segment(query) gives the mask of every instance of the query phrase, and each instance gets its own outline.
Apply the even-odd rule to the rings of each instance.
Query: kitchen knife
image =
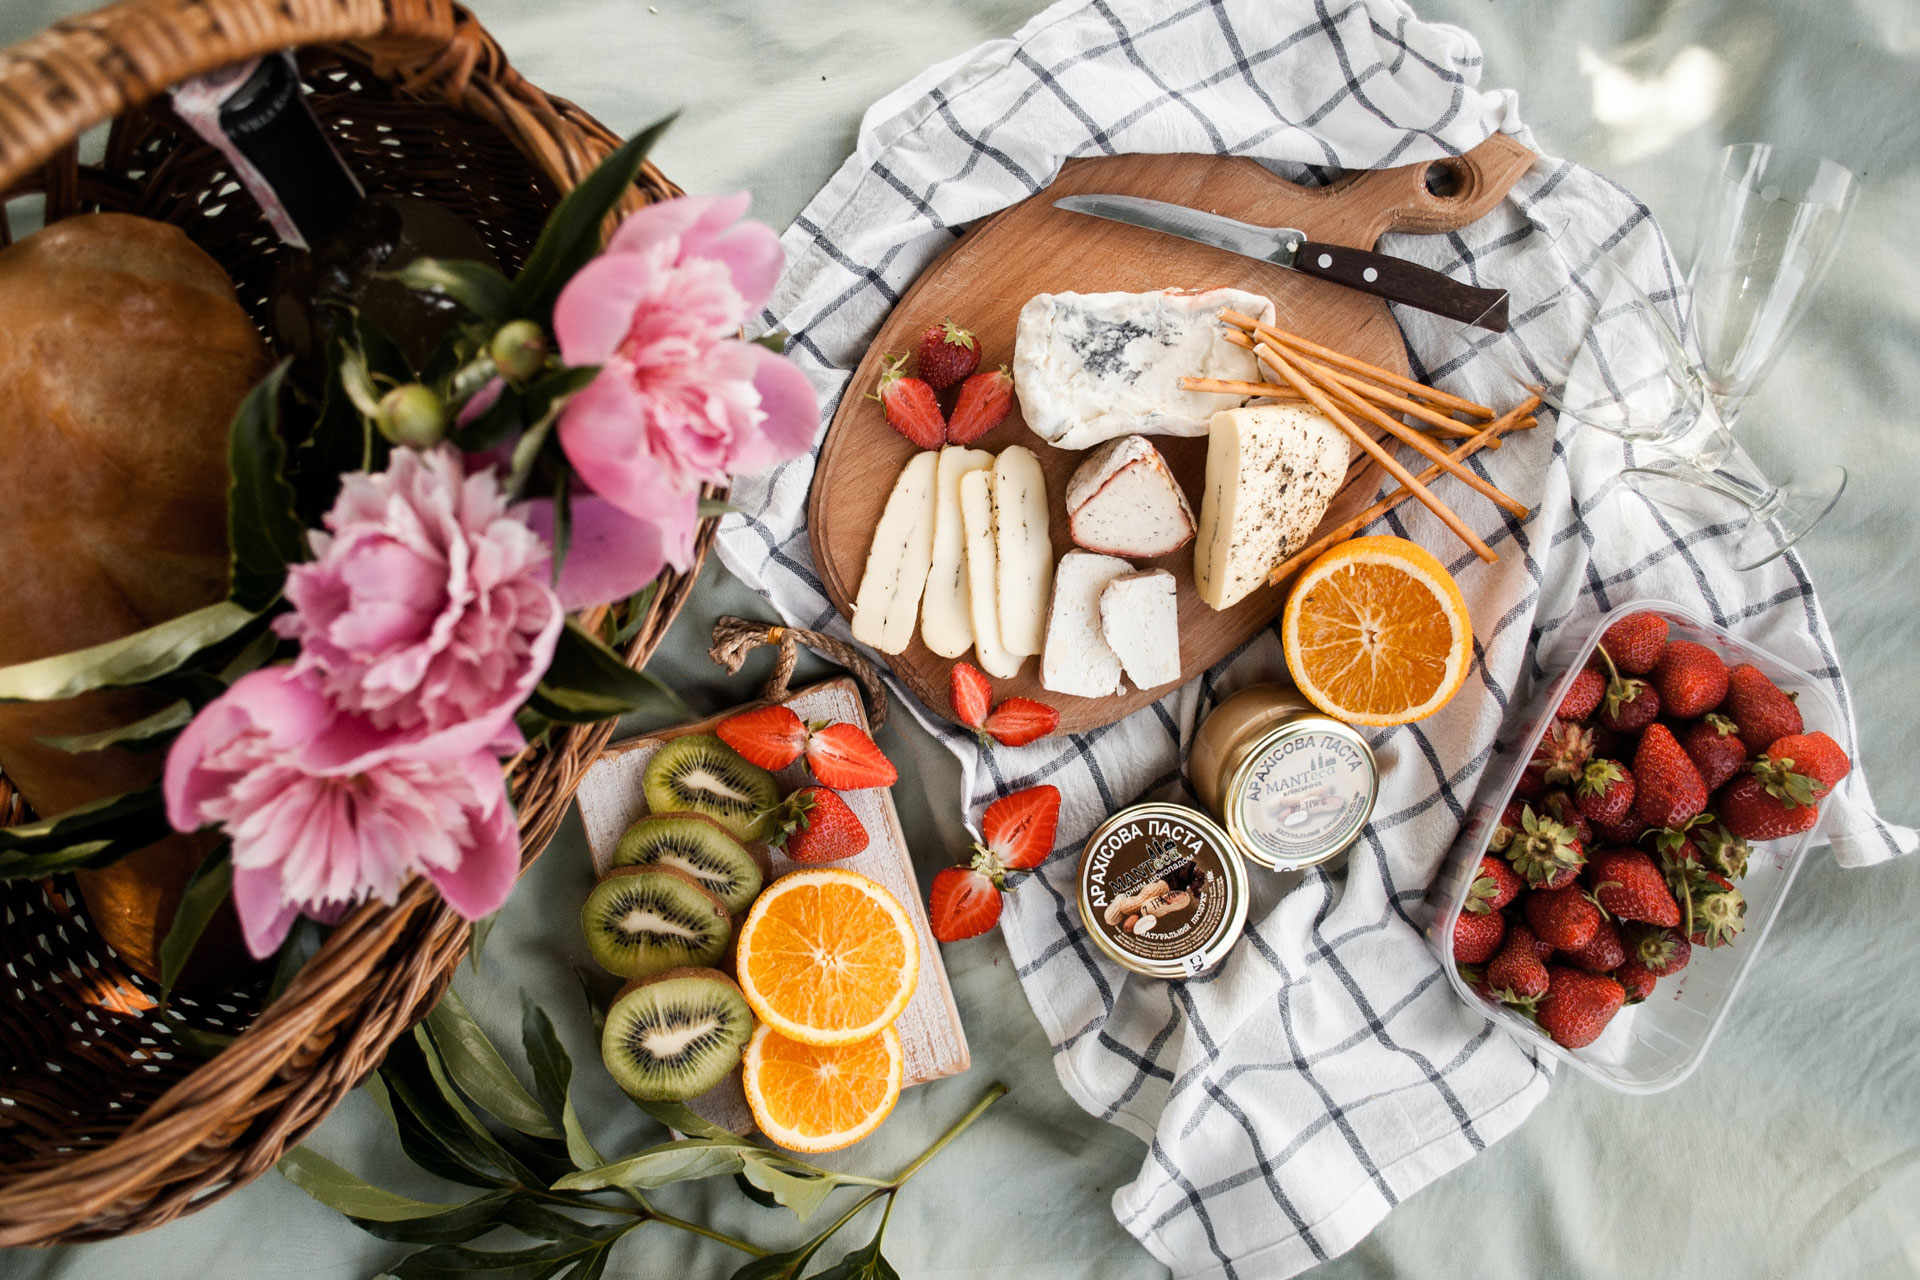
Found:
[[[1405,260],[1357,248],[1312,242],[1297,229],[1264,227],[1162,201],[1124,195],[1090,194],[1064,197],[1053,202],[1055,207],[1169,234],[1276,265],[1465,323],[1499,332],[1507,331],[1507,292],[1469,286],[1430,269]]]

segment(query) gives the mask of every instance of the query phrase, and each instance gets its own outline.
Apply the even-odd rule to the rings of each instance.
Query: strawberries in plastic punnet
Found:
[[[1626,927],[1623,934],[1629,960],[1642,966],[1656,977],[1668,976],[1685,968],[1691,953],[1692,945],[1685,934],[1678,929],[1634,924]]]
[[[1571,827],[1524,807],[1520,816],[1520,826],[1509,841],[1505,855],[1515,871],[1533,887],[1558,887],[1572,882],[1585,860],[1584,847]]]
[[[1652,613],[1635,613],[1620,619],[1607,628],[1600,641],[1601,649],[1619,671],[1634,676],[1646,675],[1654,669],[1666,645],[1668,626],[1666,620]]]
[[[1580,946],[1562,952],[1565,961],[1590,972],[1611,972],[1625,961],[1626,953],[1620,932],[1611,920],[1602,919],[1589,940]]]
[[[1603,920],[1600,908],[1575,885],[1562,888],[1534,890],[1522,898],[1521,905],[1527,922],[1539,938],[1561,951],[1577,950],[1591,939]]]
[[[1698,770],[1671,731],[1663,724],[1653,724],[1646,728],[1636,749],[1632,768],[1636,789],[1635,810],[1649,825],[1657,827],[1677,827],[1703,811],[1707,804],[1708,792]]]
[[[1470,887],[1463,910],[1479,914],[1500,910],[1516,898],[1524,886],[1520,878],[1507,862],[1497,856],[1484,855]]]
[[[1456,921],[1453,930],[1453,951],[1456,964],[1481,965],[1493,957],[1505,935],[1507,924],[1505,916],[1498,912],[1479,914],[1462,911]]]
[[[1536,951],[1536,939],[1526,924],[1511,925],[1503,944],[1485,969],[1485,982],[1491,998],[1507,1004],[1528,1007],[1548,990],[1547,967]]]
[[[1596,711],[1607,688],[1607,676],[1597,667],[1589,664],[1579,672],[1571,683],[1556,712],[1558,719],[1576,722],[1585,721]]]
[[[1664,648],[1651,674],[1667,714],[1684,719],[1691,719],[1704,714],[1720,704],[1728,692],[1729,674],[1724,661],[1708,646],[1687,640],[1670,640]]]
[[[1704,718],[1686,726],[1679,737],[1682,747],[1694,761],[1709,792],[1716,790],[1732,778],[1746,763],[1748,756],[1746,745],[1741,739],[1733,721],[1717,714],[1708,714]]]
[[[1804,724],[1801,714],[1792,697],[1777,687],[1763,672],[1750,664],[1741,664],[1730,670],[1728,694],[1719,709],[1720,714],[1734,721],[1750,755],[1759,755],[1778,738],[1803,733]]]
[[[1549,967],[1549,990],[1537,1006],[1536,1021],[1556,1042],[1567,1048],[1585,1047],[1597,1039],[1625,1001],[1625,991],[1619,982],[1608,976],[1588,973],[1576,968],[1556,965]]]
[[[1600,907],[1618,920],[1642,922],[1665,927],[1678,926],[1681,921],[1681,911],[1664,875],[1647,854],[1635,849],[1611,848],[1598,851],[1589,859],[1586,874],[1587,881]]]

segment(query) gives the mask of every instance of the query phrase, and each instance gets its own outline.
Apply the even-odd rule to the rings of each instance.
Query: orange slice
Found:
[[[886,889],[868,877],[844,870],[814,869],[787,874],[762,892],[739,929],[736,956],[739,985],[758,1019],[789,1039],[820,1046],[844,1045],[873,1038],[898,1017],[915,989],[919,964],[918,942],[906,911]]]
[[[1422,546],[1396,536],[1355,538],[1332,548],[1302,571],[1291,590],[1283,613],[1282,638],[1288,667],[1300,692],[1327,714],[1351,723],[1376,726],[1401,724],[1429,716],[1447,703],[1463,684],[1472,660],[1472,626],[1463,596],[1444,566]]]
[[[871,1134],[892,1110],[903,1086],[903,1053],[898,1033],[888,1026],[876,1036],[844,1046],[822,1047],[791,1040],[762,1023],[750,1040],[743,1059],[742,1084],[756,1124],[765,1136],[783,1148],[800,1152],[828,1152],[846,1147]]]

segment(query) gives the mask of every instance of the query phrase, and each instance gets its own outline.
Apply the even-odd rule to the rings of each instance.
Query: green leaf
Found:
[[[211,918],[230,893],[233,872],[230,843],[224,840],[197,867],[182,893],[174,918],[160,947],[162,998],[163,1005]]]
[[[635,711],[654,699],[663,699],[680,711],[686,709],[676,694],[657,678],[627,666],[619,656],[570,620],[560,635],[552,662],[529,702],[541,714],[559,723],[589,723]]]
[[[755,1153],[747,1156],[741,1175],[747,1182],[793,1213],[799,1221],[805,1222],[838,1189],[846,1184],[833,1177],[793,1170],[782,1157],[757,1148]]]
[[[700,519],[704,519],[739,513],[742,509],[718,499],[704,497],[698,500],[697,512]]]
[[[459,1183],[494,1188],[516,1180],[516,1172],[479,1144],[446,1099],[417,1037],[404,1035],[393,1043],[380,1069],[391,1097],[396,1129],[408,1158],[425,1170]]]
[[[319,950],[330,932],[330,927],[303,915],[293,921],[288,935],[277,954],[275,971],[263,1004],[270,1005],[282,994],[304,966]]]
[[[517,1198],[515,1193],[503,1190],[480,1196],[437,1214],[385,1220],[348,1214],[349,1220],[362,1230],[378,1238],[402,1243],[419,1244],[459,1243],[477,1238],[503,1225],[502,1214]]]
[[[247,394],[234,416],[229,435],[228,535],[231,558],[229,598],[235,603],[256,611],[270,605],[281,593],[288,565],[307,557],[307,532],[295,512],[295,492],[285,477],[286,449],[279,432],[278,394],[292,360],[284,360]]]
[[[590,1191],[613,1187],[648,1190],[684,1181],[726,1176],[743,1171],[744,1159],[741,1148],[752,1146],[741,1139],[733,1138],[734,1146],[708,1139],[689,1139],[661,1144],[620,1161],[573,1173],[551,1184],[554,1190]]]
[[[461,1206],[424,1202],[376,1187],[303,1145],[287,1151],[276,1165],[283,1176],[322,1204],[357,1220],[392,1222],[428,1218]]]
[[[86,734],[38,738],[42,744],[74,754],[83,754],[111,747],[132,751],[142,751],[155,745],[191,720],[195,711],[185,699],[168,704],[154,713],[131,723]]]
[[[106,866],[170,833],[158,784],[140,790],[112,797],[43,820],[0,829],[0,881],[39,878],[78,869]]]
[[[725,1128],[705,1119],[681,1102],[634,1099],[635,1105],[659,1122],[673,1130],[691,1137],[744,1144],[744,1140]]]
[[[98,689],[140,685],[188,665],[207,650],[232,637],[255,618],[255,612],[228,600],[187,613],[117,640],[0,669],[0,702],[60,700]]]
[[[650,149],[675,118],[670,116],[633,137],[605,159],[557,204],[513,285],[513,312],[545,321],[561,288],[601,247],[600,227],[635,180]]]
[[[595,991],[596,975],[592,974],[583,966],[575,966],[574,971],[592,1023],[594,1036],[596,1042],[603,1037],[607,1013],[607,1004]]]
[[[454,1082],[485,1111],[516,1130],[537,1137],[558,1138],[561,1132],[550,1122],[541,1104],[525,1089],[454,990],[448,990],[426,1020],[433,1042]]]
[[[551,1178],[565,1171],[564,1166],[537,1173],[531,1164],[539,1158],[522,1144],[520,1150],[511,1150],[474,1114],[456,1088],[445,1063],[425,1026],[416,1026],[414,1035],[429,1075],[447,1108],[486,1161],[505,1175],[506,1180],[524,1185],[547,1185]]]
[[[467,1277],[482,1276],[498,1280],[534,1280],[557,1275],[567,1264],[592,1266],[595,1257],[603,1257],[613,1242],[639,1224],[637,1220],[584,1229],[583,1233],[524,1249],[504,1251],[477,1250],[455,1245],[442,1245],[411,1255],[388,1270],[398,1280],[463,1280]]]
[[[886,1209],[875,1235],[867,1245],[848,1254],[838,1263],[815,1276],[813,1280],[899,1280],[898,1273],[881,1254],[881,1248],[894,1200],[889,1197]]]
[[[498,921],[498,910],[494,913],[473,921],[470,927],[469,955],[471,968],[475,973],[479,973],[482,953],[494,927]]]
[[[645,622],[658,588],[658,582],[650,583],[621,604],[618,611],[610,611],[610,617],[617,613],[625,618],[609,641],[609,647],[617,652],[625,647],[639,631]]]
[[[512,318],[513,287],[501,271],[488,264],[471,260],[454,260],[424,257],[414,259],[399,270],[386,276],[414,290],[442,294],[451,298],[482,319],[497,323]]]
[[[784,354],[793,336],[783,328],[777,328],[750,340],[776,354]]]
[[[577,1170],[602,1166],[607,1162],[593,1145],[580,1122],[570,1096],[571,1061],[550,1020],[523,992],[522,997],[522,1034],[524,1050],[534,1075],[536,1091],[549,1121],[558,1123],[565,1136],[569,1157]]]
[[[569,478],[570,472],[563,468],[556,471],[553,499],[553,527],[552,538],[551,583],[557,587],[561,577],[565,560],[570,548],[572,519]]]

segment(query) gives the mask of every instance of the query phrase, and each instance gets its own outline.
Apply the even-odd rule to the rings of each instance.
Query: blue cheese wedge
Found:
[[[1193,293],[1171,290],[1146,293],[1040,294],[1027,301],[1018,319],[1013,374],[1022,415],[1033,432],[1061,449],[1078,450],[1127,434],[1205,435],[1212,415],[1224,402],[1218,394],[1181,391],[1179,379],[1189,376],[1248,381],[1260,378],[1253,353],[1227,342],[1217,316],[1229,308],[1271,323],[1276,315],[1271,300],[1243,290],[1220,288]]]
[[[1305,545],[1345,475],[1350,453],[1347,436],[1317,409],[1296,403],[1223,410],[1212,417],[1194,567],[1196,593],[1215,610],[1227,609],[1257,589],[1278,562]]]
[[[1103,633],[1100,604],[1103,591],[1116,579],[1133,571],[1133,565],[1116,557],[1076,550],[1063,555],[1054,570],[1053,593],[1042,657],[1042,686],[1051,692],[1084,697],[1102,697],[1121,693],[1122,664]]]

